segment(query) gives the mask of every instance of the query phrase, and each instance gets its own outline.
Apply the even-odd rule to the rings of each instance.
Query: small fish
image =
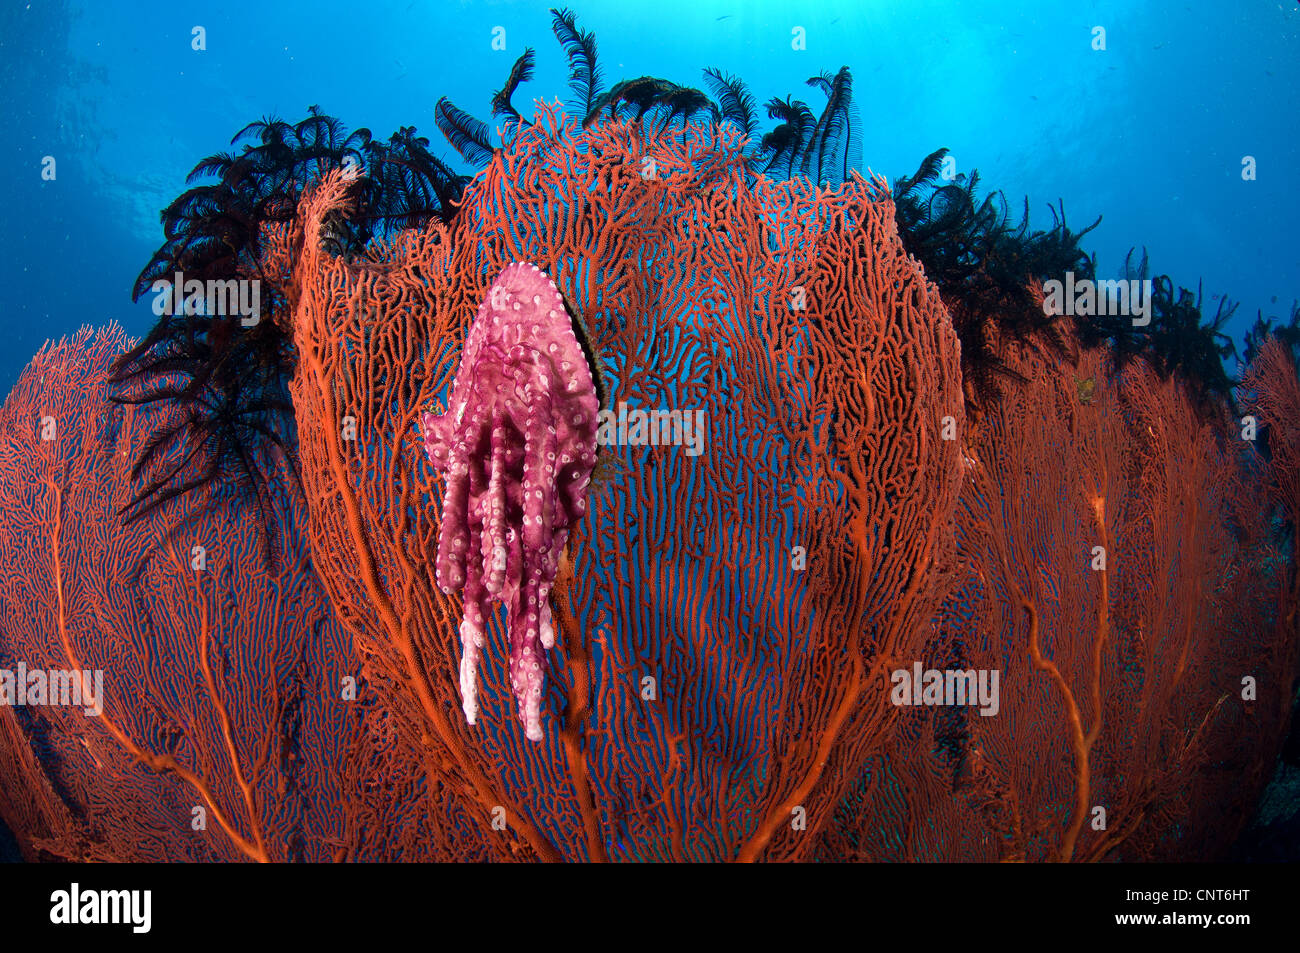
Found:
[[[620,458],[606,448],[598,447],[597,454],[597,460],[591,476],[591,484],[587,494],[594,495],[603,492],[606,487],[619,483],[624,475],[630,473],[632,468]]]
[[[1096,380],[1094,376],[1084,379],[1075,378],[1076,386],[1080,404],[1085,405],[1091,404],[1095,396],[1096,388]]]

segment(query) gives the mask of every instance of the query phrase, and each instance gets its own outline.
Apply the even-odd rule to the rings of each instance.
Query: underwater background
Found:
[[[942,148],[978,195],[1003,192],[1013,232],[1025,199],[1036,261],[1094,260],[1097,278],[1163,275],[1204,301],[1161,305],[1166,330],[1150,359],[1112,324],[1062,345],[1054,328],[986,320],[998,294],[1041,317],[1041,287],[956,289],[939,205],[901,203],[897,231],[880,184],[829,176],[834,196],[786,183],[760,184],[708,119],[665,123],[652,138],[667,175],[660,206],[711,224],[658,232],[616,199],[584,227],[592,250],[556,227],[622,174],[621,160],[651,147],[634,125],[564,126],[545,103],[572,102],[574,54],[549,3],[44,3],[6,2],[0,20],[6,226],[0,234],[0,393],[8,393],[0,546],[0,662],[115,661],[126,644],[145,661],[125,667],[150,703],[111,712],[113,742],[36,708],[0,725],[0,769],[30,782],[0,788],[17,840],[0,826],[0,855],[74,859],[1294,859],[1300,744],[1286,723],[1296,695],[1294,480],[1291,404],[1300,281],[1293,174],[1300,160],[1300,3],[895,2],[572,4],[578,26],[598,38],[604,85],[648,75],[702,88],[705,67],[742,79],[756,100],[757,139],[777,125],[773,97],[806,99],[817,117],[836,70],[851,70],[852,97],[826,151],[892,183],[942,189],[921,163]],[[143,509],[132,458],[180,418],[155,403],[101,414],[112,359],[159,320],[135,282],[163,241],[160,217],[201,159],[230,149],[233,134],[263,117],[299,122],[312,107],[378,139],[412,125],[454,172],[475,177],[463,212],[442,207],[394,244],[372,252],[339,221],[350,198],[339,177],[311,182],[291,228],[270,227],[262,251],[279,334],[292,324],[293,376],[265,389],[268,441],[301,456],[305,495],[273,447],[248,465],[253,482],[180,496],[212,559],[213,589],[186,572],[171,513]],[[475,540],[476,470],[463,527],[450,516],[457,462],[496,428],[493,408],[470,407],[468,432],[435,421],[457,398],[459,345],[477,308],[523,288],[556,295],[571,319],[554,344],[588,361],[598,405],[708,406],[712,423],[705,458],[626,447],[569,476],[592,489],[540,550],[542,623],[522,638],[484,603],[481,722],[473,731],[459,602],[441,576],[454,532]],[[1004,721],[851,707],[869,678],[911,663],[1003,671]],[[490,173],[452,147],[434,119],[443,97],[488,125]],[[512,96],[531,128],[492,117],[491,99],[526,46],[537,50],[535,72]],[[777,307],[802,269],[836,292],[804,319]],[[1092,778],[1054,731],[1080,711],[1097,725]],[[1097,533],[1138,559],[1105,578],[1078,569]],[[1014,638],[1040,638],[1066,674],[1062,703]],[[1071,793],[1080,776],[1113,814],[1113,828],[1088,827]],[[26,423],[52,396],[62,439],[50,456]],[[1266,423],[1261,452],[1238,453],[1233,423],[1247,410]],[[515,258],[535,258],[554,284],[511,284],[497,275]],[[940,413],[962,423],[961,446],[915,437]],[[1262,679],[1265,715],[1232,697],[1243,671]],[[359,407],[359,429],[360,445],[340,455],[333,422]],[[99,772],[128,779],[133,802],[85,781]],[[199,806],[214,819],[207,838],[183,836]],[[816,558],[810,579],[786,551],[793,540]],[[1085,698],[1092,669],[1114,697]],[[356,706],[337,704],[338,683],[362,691]],[[867,336],[858,316],[892,315]],[[1258,361],[1271,328],[1284,343]],[[527,662],[549,675],[524,687]],[[229,718],[239,740],[218,750]]]

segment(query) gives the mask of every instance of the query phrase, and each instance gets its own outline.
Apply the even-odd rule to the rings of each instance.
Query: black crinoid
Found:
[[[962,361],[968,407],[976,412],[999,398],[1001,381],[1018,377],[998,356],[998,341],[1008,334],[1061,355],[1074,348],[1073,327],[1045,311],[1034,285],[1072,272],[1077,280],[1095,278],[1095,261],[1080,248],[1080,240],[1100,223],[1100,217],[1081,232],[1069,229],[1063,206],[1051,207],[1053,223],[1049,230],[1030,230],[1027,198],[1018,222],[1013,222],[1003,192],[978,196],[979,172],[942,174],[948,151],[942,148],[927,156],[914,175],[896,178],[893,188],[899,234],[906,250],[920,262],[948,308],[962,345]]]
[[[1224,404],[1235,410],[1233,390],[1237,382],[1224,369],[1223,359],[1236,354],[1235,345],[1223,329],[1236,311],[1238,305],[1224,296],[1219,297],[1214,315],[1206,317],[1203,304],[1203,288],[1200,281],[1195,295],[1188,289],[1180,287],[1175,295],[1173,282],[1167,274],[1153,278],[1149,343],[1146,352],[1152,363],[1164,377],[1177,376],[1200,411],[1208,415]]]
[[[667,79],[648,76],[618,82],[597,101],[594,109],[584,118],[584,125],[589,126],[603,115],[613,118],[630,118],[656,131],[665,131],[678,124],[684,129],[699,115],[714,121],[721,121],[721,114],[716,105],[699,89],[679,85]]]
[[[262,246],[266,227],[292,222],[304,189],[330,169],[355,167],[354,215],[329,224],[328,237],[336,254],[356,254],[375,236],[453,216],[466,181],[428,150],[429,141],[404,126],[387,141],[375,140],[367,129],[351,131],[313,106],[297,125],[268,117],[244,127],[231,141],[242,150],[214,155],[198,162],[186,181],[193,186],[161,212],[165,240],[135,282],[134,300],[152,294],[160,319],[148,335],[117,360],[111,375],[117,404],[165,407],[169,411],[139,451],[131,472],[139,487],[120,514],[130,522],[175,501],[210,492],[246,501],[262,529],[267,558],[275,557],[281,526],[275,493],[285,484],[299,488],[293,412],[287,389],[295,358],[281,290],[285,276],[266,273]],[[184,289],[179,299],[170,292],[174,284]]]
[[[620,80],[606,90],[594,34],[579,27],[572,11],[552,8],[552,31],[567,56],[570,78],[565,108],[570,116],[581,117],[583,128],[611,119],[636,121],[655,133],[702,123],[732,123],[748,140],[745,147],[750,171],[781,179],[806,178],[819,185],[842,184],[861,163],[860,125],[852,95],[852,76],[847,67],[810,78],[808,84],[823,93],[827,101],[818,115],[803,101],[774,98],[766,105],[769,118],[781,121],[772,131],[760,136],[757,102],[743,81],[714,67],[703,71],[705,90],[653,75]],[[488,125],[444,98],[439,100],[434,114],[442,134],[469,164],[482,168],[494,152]],[[492,116],[504,120],[503,135],[530,123],[512,102],[521,84],[534,76],[535,51],[528,47],[513,66],[502,88],[491,97]]]
[[[787,178],[802,177],[818,185],[838,185],[848,180],[851,172],[862,165],[861,125],[852,95],[852,77],[847,65],[834,74],[825,72],[806,81],[825,95],[826,102],[819,116],[815,118],[809,105],[788,96],[783,100],[775,97],[767,103],[768,118],[781,120],[781,124],[761,138],[760,152],[755,155],[765,175]]]
[[[578,27],[575,15],[566,9],[552,9],[552,30],[568,57],[570,94],[564,106],[570,115],[580,117],[585,128],[604,118],[631,118],[656,130],[666,130],[679,123],[683,128],[700,116],[718,122],[723,117],[719,109],[702,91],[661,78],[645,76],[620,82],[605,91],[594,34]],[[454,105],[444,97],[437,102],[435,116],[438,126],[452,146],[472,165],[484,166],[493,153],[487,124]],[[535,52],[528,47],[513,66],[502,88],[490,100],[494,117],[507,120],[505,130],[507,137],[512,129],[530,123],[511,103],[520,84],[532,78],[535,61]]]
[[[1252,364],[1258,356],[1260,350],[1269,337],[1276,337],[1290,352],[1293,362],[1300,366],[1300,300],[1292,304],[1289,320],[1283,324],[1277,324],[1277,318],[1272,316],[1265,318],[1261,311],[1257,311],[1257,319],[1245,336],[1242,357],[1246,364]],[[1276,296],[1272,301],[1276,304]]]
[[[1149,313],[1140,327],[1127,315],[1097,315],[1077,320],[1079,340],[1088,347],[1107,342],[1121,367],[1131,357],[1141,355],[1164,378],[1176,376],[1201,414],[1211,415],[1224,405],[1235,410],[1234,388],[1237,382],[1226,372],[1224,359],[1237,356],[1236,346],[1224,329],[1238,307],[1226,295],[1219,297],[1214,315],[1208,317],[1203,313],[1204,292],[1199,283],[1196,293],[1182,286],[1177,289],[1168,274],[1149,277],[1149,262],[1145,249],[1139,261],[1134,262],[1134,253],[1131,249],[1125,260],[1124,279],[1133,282],[1150,282]]]
[[[1242,357],[1246,365],[1251,365],[1257,360],[1264,345],[1271,339],[1275,339],[1281,343],[1289,356],[1292,368],[1300,376],[1300,300],[1292,303],[1289,319],[1286,323],[1278,323],[1276,316],[1264,317],[1261,311],[1257,311],[1257,319],[1245,336]],[[1260,423],[1255,447],[1263,459],[1272,461],[1272,453],[1270,441],[1271,431],[1267,424]],[[1291,546],[1292,528],[1289,520],[1279,527],[1279,545],[1286,548]],[[1247,403],[1253,397],[1258,395],[1247,395]]]

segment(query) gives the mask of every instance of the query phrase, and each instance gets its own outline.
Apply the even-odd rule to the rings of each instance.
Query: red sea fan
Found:
[[[0,411],[0,513],[0,669],[96,673],[95,707],[39,704],[0,708],[0,757],[16,771],[0,780],[0,812],[33,854],[77,860],[329,859],[345,828],[356,784],[346,780],[348,751],[361,730],[363,712],[343,699],[343,681],[357,666],[310,570],[300,536],[286,541],[291,558],[283,572],[273,572],[262,557],[257,527],[237,502],[206,495],[174,523],[159,513],[124,525],[117,512],[134,490],[129,475],[133,452],[158,424],[158,408],[125,408],[109,403],[105,374],[126,341],[119,327],[49,345],[33,360]]]
[[[655,135],[634,122],[598,122],[585,131],[547,106],[501,150],[467,191],[455,223],[402,234],[361,261],[334,258],[320,242],[320,226],[345,200],[345,182],[328,176],[301,210],[293,248],[294,335],[301,366],[293,384],[315,562],[337,611],[358,642],[370,681],[392,702],[401,730],[423,757],[431,806],[460,805],[495,857],[556,859],[750,859],[805,857],[866,754],[881,747],[898,715],[887,699],[887,665],[917,655],[951,569],[952,517],[961,475],[959,443],[940,434],[962,416],[957,341],[937,295],[899,244],[890,204],[878,186],[859,178],[834,191],[752,177],[734,131],[705,126]],[[445,518],[462,533],[461,474],[441,482],[425,457],[418,421],[435,400],[456,413],[462,348],[471,320],[503,269],[522,260],[544,268],[590,330],[591,348],[611,389],[609,412],[702,422],[690,440],[650,442],[630,423],[610,451],[623,473],[593,496],[559,557],[551,603],[557,636],[535,734],[526,702],[513,716],[508,625],[494,612],[485,621],[474,727],[451,715],[463,706],[461,625],[476,612],[435,585]],[[479,402],[466,409],[485,492],[494,449]]]

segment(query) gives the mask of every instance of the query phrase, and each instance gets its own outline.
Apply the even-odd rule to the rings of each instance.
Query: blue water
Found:
[[[1035,223],[1050,226],[1047,205],[1061,198],[1075,228],[1105,217],[1083,246],[1097,254],[1100,276],[1114,276],[1131,246],[1147,246],[1154,270],[1193,288],[1203,278],[1209,313],[1219,293],[1242,302],[1230,332],[1239,337],[1257,313],[1285,318],[1300,292],[1300,249],[1293,170],[1300,167],[1300,5],[1294,1],[1102,2],[910,0],[821,0],[810,4],[661,0],[646,4],[601,1],[569,4],[598,40],[606,84],[647,73],[701,86],[701,68],[715,66],[746,79],[759,102],[793,93],[819,111],[823,103],[806,78],[849,64],[863,121],[865,163],[890,178],[913,171],[924,156],[942,145],[951,149],[961,171],[978,168],[985,186],[1003,190],[1016,206],[1028,194]],[[326,2],[300,3],[5,0],[0,17],[0,116],[9,143],[0,155],[4,224],[0,236],[0,395],[46,339],[114,319],[138,336],[155,320],[146,303],[130,303],[133,280],[162,239],[157,212],[187,187],[184,177],[200,158],[227,149],[233,133],[268,113],[296,123],[312,105],[381,137],[412,123],[449,158],[458,158],[433,125],[434,102],[443,95],[480,118],[489,118],[488,101],[526,45],[537,49],[537,75],[514,99],[566,98],[567,62],[550,29],[549,4],[538,2]],[[206,51],[190,49],[194,26],[206,28]],[[44,156],[56,158],[56,180],[41,180]],[[1257,161],[1258,179],[1242,181],[1242,159]],[[505,51],[490,48],[494,27],[505,27]],[[1096,25],[1106,28],[1106,50],[1091,49]],[[806,50],[792,50],[793,28],[805,29]]]

